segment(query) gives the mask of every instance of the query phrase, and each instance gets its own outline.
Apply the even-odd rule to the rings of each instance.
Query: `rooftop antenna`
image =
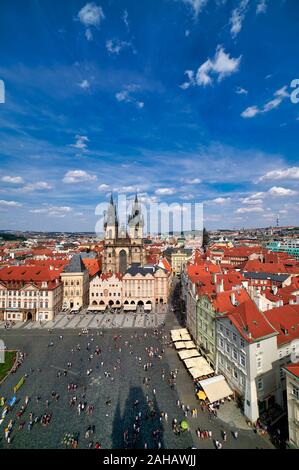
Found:
[[[277,214],[276,221],[276,226],[278,229],[279,225],[279,214]]]

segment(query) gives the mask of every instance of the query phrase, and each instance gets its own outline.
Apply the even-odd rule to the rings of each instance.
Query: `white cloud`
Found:
[[[258,114],[260,111],[257,106],[251,106],[247,108],[241,113],[241,116],[244,118],[251,118]]]
[[[185,89],[189,88],[191,85],[195,85],[196,83],[194,79],[194,71],[190,70],[187,70],[183,73],[188,76],[188,81],[184,82],[181,86],[180,84],[180,88]]]
[[[95,175],[92,175],[83,170],[71,170],[73,171],[68,171],[65,175],[63,179],[63,182],[69,184],[81,182],[91,181],[95,181],[97,179]]]
[[[151,196],[146,193],[141,193],[139,194],[138,195],[138,199],[140,203],[145,204],[156,203],[158,200],[159,199],[155,196]]]
[[[205,204],[224,204],[231,201],[231,198],[229,197],[218,197],[216,198],[215,198],[211,200],[205,201]]]
[[[190,6],[194,14],[194,17],[197,17],[202,9],[207,3],[208,0],[182,0],[183,2],[184,3]]]
[[[183,194],[185,195],[181,195],[180,198],[182,200],[188,201],[190,200],[194,200],[195,198],[193,194]]]
[[[89,140],[87,136],[80,135],[76,135],[75,140],[75,144],[71,144],[70,146],[81,150],[85,150],[87,147],[86,141],[87,143]]]
[[[216,198],[210,202],[213,202],[217,204],[225,204],[225,203],[230,201],[232,199],[229,197],[225,198],[223,197],[220,197]]]
[[[263,200],[264,196],[265,198],[266,193],[262,192],[259,192],[252,194],[244,198],[242,198],[240,199],[243,204],[247,204],[252,205],[262,204]]]
[[[265,13],[267,9],[267,1],[265,0],[259,0],[259,1],[256,8],[256,14],[258,14]]]
[[[127,85],[124,90],[121,91],[116,93],[115,97],[118,102],[133,103],[137,108],[142,109],[144,106],[144,102],[138,100],[131,94],[135,92],[139,89],[139,86],[133,84],[131,85]]]
[[[258,183],[259,182],[267,180],[299,180],[299,167],[290,167],[288,168],[275,170],[267,172],[267,173],[258,179]]]
[[[82,80],[79,84],[79,87],[83,88],[81,89],[86,89],[90,88],[90,83],[89,81],[85,79],[86,80]]]
[[[109,185],[105,184],[102,184],[98,186],[98,190],[101,191],[107,191],[109,189]]]
[[[231,33],[233,38],[234,38],[238,35],[242,28],[242,24],[245,18],[249,2],[249,0],[242,0],[237,8],[234,9],[230,20],[231,26]]]
[[[292,196],[297,194],[297,191],[281,187],[273,186],[275,187],[270,188],[268,192],[270,195],[275,196],[281,197],[288,196]]]
[[[124,23],[125,24],[127,29],[129,30],[128,12],[127,10],[124,10],[122,18]]]
[[[245,109],[240,115],[244,118],[251,118],[257,115],[257,114],[266,113],[278,107],[282,102],[285,98],[289,97],[289,93],[287,91],[287,86],[284,86],[276,91],[274,94],[274,98],[271,100],[265,103],[265,105],[261,108],[260,108],[256,106],[251,106]]]
[[[206,86],[212,84],[213,78],[217,78],[218,81],[220,81],[224,78],[238,71],[241,59],[241,55],[237,58],[232,58],[228,52],[227,54],[222,46],[218,45],[216,51],[214,58],[211,60],[210,58],[199,67],[195,75],[193,70],[186,70],[185,73],[190,80],[179,86],[183,89],[187,89],[190,85]]]
[[[193,185],[194,184],[200,184],[201,182],[202,181],[198,178],[187,178],[182,180],[184,183]]]
[[[49,216],[57,217],[62,218],[60,217],[65,217],[66,214],[71,212],[73,208],[66,206],[49,206],[51,207],[30,210],[29,212],[36,214],[46,214]]]
[[[99,27],[101,22],[105,17],[102,8],[93,2],[87,4],[78,12],[78,17],[80,21],[86,28],[85,34],[87,39],[91,41],[93,37],[90,27]]]
[[[105,18],[103,11],[101,7],[96,5],[94,2],[90,2],[92,3],[88,3],[79,11],[78,16],[79,20],[83,23],[83,25],[87,27],[92,26],[99,26],[100,22]]]
[[[114,192],[122,193],[126,193],[128,192],[132,193],[133,191],[135,194],[136,188],[136,186],[128,185],[129,186],[124,186],[116,188],[114,188]]]
[[[12,177],[14,176],[4,176],[0,179],[4,182],[12,184],[22,184],[24,181],[22,177],[18,176]]]
[[[245,89],[239,86],[238,86],[235,91],[237,95],[238,94],[246,94],[246,95],[248,94],[248,90]]]
[[[256,207],[252,207],[240,208],[236,210],[236,213],[241,214],[246,213],[263,212],[263,208],[262,208],[258,206]]]
[[[89,41],[91,41],[93,38],[92,32],[91,32],[90,28],[87,28],[85,32],[86,39]]]
[[[22,205],[21,203],[14,201],[0,200],[0,206],[15,207],[21,207]]]
[[[47,190],[52,189],[52,185],[49,184],[49,183],[42,181],[38,181],[40,182],[32,183],[28,184],[21,189],[24,191],[28,191],[43,190]]]
[[[166,196],[175,194],[176,190],[174,188],[170,188],[166,187],[164,188],[160,188],[155,191],[155,195]]]
[[[106,43],[106,48],[109,53],[110,54],[114,54],[118,55],[121,51],[122,50],[126,48],[131,48],[132,46],[131,42],[123,41],[121,41],[117,39],[113,40],[107,40]],[[135,53],[136,52],[133,48],[133,52]]]

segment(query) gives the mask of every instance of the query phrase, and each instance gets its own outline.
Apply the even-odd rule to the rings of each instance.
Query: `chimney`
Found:
[[[277,295],[278,289],[279,288],[275,285],[272,285],[272,291],[274,295]]]
[[[224,282],[222,278],[218,284],[217,283],[217,287],[216,289],[217,293],[222,292],[224,292]]]
[[[230,297],[232,305],[234,305],[235,307],[236,301],[235,293],[231,293]]]

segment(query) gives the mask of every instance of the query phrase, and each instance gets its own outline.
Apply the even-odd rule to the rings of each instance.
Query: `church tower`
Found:
[[[118,237],[118,221],[116,207],[114,203],[112,193],[111,194],[110,201],[108,207],[107,213],[106,213],[104,221],[104,225],[105,239],[108,240],[116,240]]]
[[[138,199],[137,194],[136,194],[132,209],[132,213],[131,214],[128,218],[129,234],[129,238],[130,236],[131,240],[138,239],[143,239],[143,234],[144,220],[141,212],[141,208]]]

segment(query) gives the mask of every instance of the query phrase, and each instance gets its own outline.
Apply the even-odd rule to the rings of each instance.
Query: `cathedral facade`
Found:
[[[104,239],[103,262],[103,273],[125,273],[132,264],[138,264],[143,267],[146,262],[145,252],[143,240],[143,232],[144,222],[137,196],[136,194],[131,213],[128,219],[128,223],[127,227],[119,227],[118,213],[111,194],[111,197],[106,215],[104,219]]]

